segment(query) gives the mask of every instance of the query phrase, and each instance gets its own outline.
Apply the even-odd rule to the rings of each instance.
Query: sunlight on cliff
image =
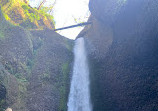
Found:
[[[51,13],[54,17],[55,21],[55,27],[58,28],[64,27],[77,24],[79,23],[86,22],[88,19],[90,15],[90,12],[88,7],[89,1],[90,0],[56,0],[55,4],[54,5],[53,9],[52,9]],[[56,32],[62,35],[71,39],[75,39],[78,34],[83,28],[84,27],[79,27],[75,28],[59,31]],[[36,7],[34,6],[38,6],[41,0],[30,0],[30,5]],[[45,6],[50,6],[55,0],[47,0],[47,3],[46,1]]]

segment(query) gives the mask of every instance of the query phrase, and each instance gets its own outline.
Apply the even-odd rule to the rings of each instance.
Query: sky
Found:
[[[74,25],[78,23],[85,22],[87,21],[90,14],[88,7],[89,0],[56,0],[56,1],[56,2],[52,11],[52,15],[54,16],[55,24],[56,29],[59,28],[67,26]],[[66,37],[71,39],[75,39],[76,37],[83,28],[84,27],[76,27],[78,28],[67,29],[60,31],[58,31],[56,32]],[[42,0],[30,0],[30,5],[34,7],[38,6],[39,4]],[[54,2],[55,0],[48,0],[47,1],[44,6],[51,6]]]

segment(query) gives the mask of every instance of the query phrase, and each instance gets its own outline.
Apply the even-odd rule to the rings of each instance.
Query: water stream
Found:
[[[70,91],[68,103],[68,111],[92,111],[92,108],[90,99],[90,95],[89,84],[90,84],[89,77],[89,72],[87,60],[86,56],[86,52],[84,44],[84,39],[82,38],[80,38],[75,41],[74,54],[75,56],[73,69],[73,73],[71,82]]]

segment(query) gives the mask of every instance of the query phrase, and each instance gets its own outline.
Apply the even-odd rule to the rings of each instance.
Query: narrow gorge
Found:
[[[89,0],[89,9],[91,14],[87,22],[88,23],[78,35],[75,40],[68,39],[55,32],[55,22],[53,17],[49,14],[53,11],[47,11],[53,7],[42,7],[44,8],[31,7],[27,0],[0,0],[0,111],[8,111],[5,109],[10,108],[14,111],[158,111],[158,44],[158,0]],[[69,15],[69,11],[62,15],[61,20],[64,15]],[[68,32],[69,35],[73,35],[73,32]],[[64,9],[65,4],[59,9]],[[82,24],[82,19],[77,20]],[[56,0],[58,4],[60,0]],[[74,17],[75,22],[77,21]]]

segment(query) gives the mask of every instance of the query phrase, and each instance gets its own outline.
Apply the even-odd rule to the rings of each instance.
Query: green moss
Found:
[[[5,37],[4,32],[0,30],[0,39],[4,39]]]
[[[0,0],[0,4],[2,4],[2,9],[4,14],[4,18],[12,23],[12,24],[19,25],[26,28],[30,29],[34,29],[46,27],[50,28],[53,23],[54,25],[54,20],[53,16],[48,14],[43,6],[40,11],[35,8],[30,7],[28,4],[20,0],[10,0],[6,1],[4,0]]]
[[[10,17],[6,14],[5,13],[3,14],[5,19],[9,21],[10,19]]]
[[[69,63],[64,63],[62,66],[62,76],[60,82],[61,80],[61,85],[59,91],[60,89],[60,100],[59,111],[67,111],[67,104],[68,92],[69,86],[68,88],[69,78],[70,68]]]
[[[4,107],[6,103],[7,102],[3,99],[1,100],[0,101],[0,111],[5,111]]]
[[[25,20],[29,19],[29,22],[30,20],[33,24],[36,20],[37,21],[41,19],[38,11],[30,7],[26,4],[25,4],[23,5],[22,6],[23,10],[24,8],[24,12],[27,17],[26,16]]]
[[[27,79],[25,78],[23,74],[19,73],[17,73],[16,75],[15,73],[16,80],[17,78],[18,86],[18,90],[19,88],[17,99],[19,105],[20,103],[20,108],[24,108],[26,106],[26,102],[25,104],[26,100],[25,102],[27,89],[29,83]]]
[[[62,70],[64,78],[65,78],[68,72],[69,72],[68,68],[69,70],[69,64],[68,63],[64,63],[62,66]]]
[[[34,60],[30,59],[28,59],[27,66],[27,70],[30,70],[28,71],[29,73],[32,69],[34,65]]]
[[[16,73],[15,76],[18,81],[18,82],[23,83],[28,82],[24,76],[22,75],[24,74]]]
[[[27,90],[28,80],[27,80],[25,76],[24,78],[24,75],[20,73],[16,73],[15,76],[17,80],[19,89],[19,98],[25,97],[24,96]]]
[[[68,40],[69,39],[64,39],[65,45],[68,50],[72,52],[73,48],[73,44],[72,41]]]
[[[6,20],[5,22],[4,17],[2,13],[1,6],[0,9],[0,39],[4,39],[5,37],[4,27],[5,27],[4,23],[6,23]]]
[[[7,18],[7,15],[5,13],[3,13],[3,11],[1,10],[1,6],[0,6],[0,40],[4,40],[7,37],[8,33],[7,31],[9,28],[12,28],[16,26],[6,21]],[[6,17],[4,18],[4,17]],[[5,19],[6,18],[6,19]]]
[[[60,89],[60,96],[61,94],[60,102],[59,111],[67,111],[67,106],[66,105],[67,101],[66,94],[66,89],[63,85]]]
[[[38,77],[40,78],[38,79],[42,80],[43,84],[44,83],[48,82],[50,78],[50,74],[48,73],[44,73]]]

